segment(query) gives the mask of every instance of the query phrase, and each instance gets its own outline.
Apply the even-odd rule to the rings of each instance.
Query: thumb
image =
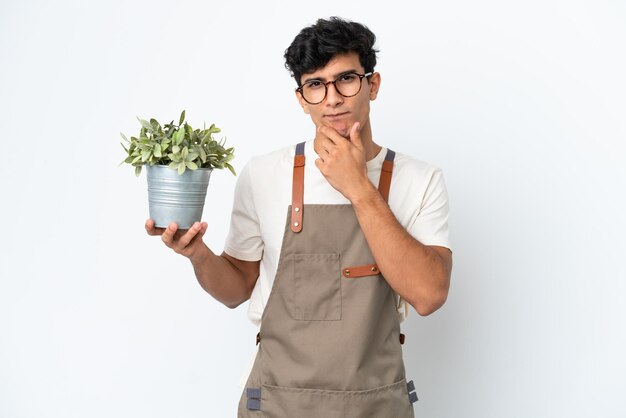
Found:
[[[361,127],[360,122],[355,122],[352,126],[350,130],[349,136],[351,143],[361,150],[363,150],[363,147],[361,137]]]
[[[199,232],[200,236],[203,236],[206,232],[208,228],[208,223],[206,222],[202,222],[201,224],[201,228]]]

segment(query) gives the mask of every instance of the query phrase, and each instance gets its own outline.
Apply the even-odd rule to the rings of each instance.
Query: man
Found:
[[[363,25],[333,17],[303,29],[285,52],[286,65],[297,82],[296,99],[315,125],[314,139],[251,160],[241,171],[236,188],[230,230],[223,253],[217,257],[202,241],[208,224],[196,222],[188,231],[178,231],[175,223],[161,230],[149,219],[145,227],[150,235],[161,235],[164,244],[190,259],[201,287],[231,309],[250,299],[249,316],[261,328],[257,337],[258,351],[239,405],[239,417],[381,417],[404,418],[413,416],[414,386],[405,377],[401,346],[404,339],[399,324],[408,312],[407,302],[421,315],[429,315],[446,301],[452,264],[447,225],[448,210],[446,190],[440,169],[384,148],[373,141],[369,102],[376,99],[382,81],[376,71],[375,35]]]

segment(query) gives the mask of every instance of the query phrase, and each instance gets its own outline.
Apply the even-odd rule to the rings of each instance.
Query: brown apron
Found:
[[[296,145],[292,202],[289,207],[279,262],[271,293],[263,314],[257,341],[260,346],[251,372],[239,402],[238,417],[291,418],[414,418],[412,403],[417,400],[412,382],[406,383],[401,344],[404,336],[400,334],[395,293],[379,272],[351,204],[303,204],[304,174],[304,143]],[[379,190],[387,201],[395,153],[389,149],[382,168]]]

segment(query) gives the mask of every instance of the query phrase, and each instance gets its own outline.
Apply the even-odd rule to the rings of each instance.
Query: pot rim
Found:
[[[165,164],[151,164],[153,165],[147,164],[142,165],[146,167],[146,169],[147,169],[155,167],[165,168],[169,169],[173,171],[176,171],[176,169],[172,168]],[[215,168],[213,167],[199,167],[195,170],[194,170],[187,168],[186,171],[188,170],[192,171],[205,170],[212,170]]]

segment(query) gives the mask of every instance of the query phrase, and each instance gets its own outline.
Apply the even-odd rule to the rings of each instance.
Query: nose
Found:
[[[343,101],[343,97],[337,90],[334,84],[335,83],[330,82],[327,84],[326,103],[329,106],[334,107],[342,103]]]

